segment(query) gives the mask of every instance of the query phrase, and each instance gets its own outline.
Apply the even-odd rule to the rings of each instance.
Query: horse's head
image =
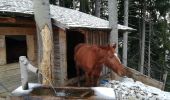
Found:
[[[113,70],[115,72],[120,76],[124,76],[126,71],[125,70],[123,65],[122,65],[120,60],[117,54],[115,48],[116,50],[116,44],[111,44],[113,45],[109,45],[109,47],[107,57],[104,64],[109,68]]]

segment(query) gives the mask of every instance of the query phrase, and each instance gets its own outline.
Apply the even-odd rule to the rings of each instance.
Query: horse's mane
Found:
[[[109,50],[111,48],[107,45],[99,45],[98,47],[104,50]]]
[[[79,44],[75,47],[74,52],[77,52],[80,47],[84,45],[82,42],[81,44]]]

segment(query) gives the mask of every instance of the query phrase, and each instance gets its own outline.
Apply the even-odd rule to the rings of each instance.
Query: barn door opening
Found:
[[[6,53],[7,63],[14,63],[19,61],[19,56],[27,56],[27,49],[26,40],[26,36],[24,35],[7,35],[6,37],[5,35],[6,49]]]
[[[76,45],[80,43],[84,43],[85,42],[85,38],[84,34],[81,33],[77,31],[67,31],[67,37],[66,35],[67,39],[67,75],[68,79],[78,76],[76,75],[76,71],[74,59],[74,49]]]

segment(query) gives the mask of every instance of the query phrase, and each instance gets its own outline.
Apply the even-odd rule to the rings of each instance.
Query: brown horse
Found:
[[[83,44],[78,44],[75,48],[74,60],[75,60],[76,67],[78,78],[78,85],[80,86],[79,82],[80,80],[79,71],[80,67],[85,73],[86,81],[86,85],[90,85],[89,84],[94,86],[97,85],[97,82],[100,76],[100,74],[102,70],[102,65],[104,64],[109,68],[113,70],[115,72],[120,76],[123,76],[125,74],[125,70],[120,61],[115,51],[116,45],[116,44],[104,46],[93,45]]]

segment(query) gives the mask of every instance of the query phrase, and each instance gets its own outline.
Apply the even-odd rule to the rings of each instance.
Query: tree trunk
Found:
[[[100,18],[100,12],[101,4],[101,0],[95,0],[95,16]]]
[[[65,7],[65,0],[59,0],[59,6]]]
[[[76,5],[75,0],[72,1],[73,7],[73,9],[76,9]]]
[[[118,17],[117,8],[117,0],[108,0],[108,4],[109,14],[109,25],[112,29],[110,33],[110,35],[109,39],[110,37],[109,42],[112,43],[116,43],[117,45],[116,51],[118,52],[118,30],[117,25],[118,27],[117,22]]]
[[[88,0],[80,0],[80,11],[86,13],[90,12],[89,11],[89,9]]]
[[[118,53],[118,30],[117,25],[118,27],[117,22],[118,17],[117,8],[117,0],[108,0],[108,4],[109,16],[109,25],[112,29],[110,33],[109,40],[109,42],[110,44],[115,43],[117,44],[116,52]],[[111,73],[111,78],[115,78],[116,80],[116,76],[114,72],[112,70]]]
[[[38,45],[38,63],[39,69],[41,74],[43,74],[42,77],[42,84],[46,85],[50,85],[53,79],[52,74],[52,70],[54,66],[54,65],[53,59],[54,60],[53,54],[54,56],[53,45],[53,37],[51,21],[50,14],[49,1],[47,0],[34,0],[34,12],[36,24],[37,29]]]
[[[143,3],[144,1],[143,6],[143,12],[142,16],[143,14],[142,19],[142,44],[141,51],[142,49],[141,54],[140,68],[140,72],[143,73],[144,69],[144,62],[145,48],[145,25],[146,11],[146,1],[144,0]]]
[[[151,72],[150,59],[151,58],[150,53],[151,55],[150,50],[150,46],[151,34],[152,31],[151,24],[152,26],[151,21],[150,19],[149,26],[149,35],[148,48],[148,76],[150,77],[151,76]]]
[[[128,39],[128,32],[124,32],[123,35],[123,62],[124,66],[127,66],[127,53]],[[129,13],[128,9],[128,4],[129,6],[128,2],[129,4],[129,0],[124,0],[124,25],[127,26],[128,26],[128,11]]]
[[[168,74],[168,71],[164,71],[166,72],[163,74],[163,86],[162,90],[166,89],[165,88],[167,78]]]

